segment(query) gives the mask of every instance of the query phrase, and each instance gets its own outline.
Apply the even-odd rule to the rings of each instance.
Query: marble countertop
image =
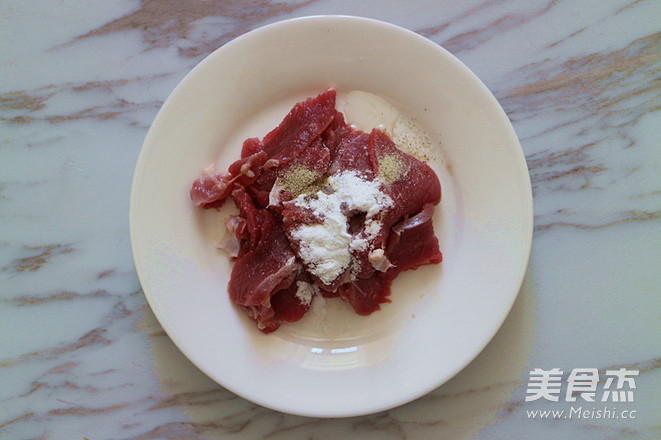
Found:
[[[661,48],[661,2],[653,0],[571,1],[567,0],[385,1],[306,0],[302,1],[105,0],[34,1],[6,0],[0,6],[0,429],[1,439],[323,439],[340,438],[383,439],[632,439],[661,437]],[[535,230],[530,264],[520,294],[506,322],[486,349],[459,375],[422,398],[386,412],[346,419],[315,419],[278,413],[241,399],[208,379],[179,352],[159,325],[146,302],[134,269],[129,238],[128,210],[132,176],[143,139],[160,106],[184,75],[215,48],[256,27],[287,18],[319,14],[344,14],[371,17],[404,26],[445,47],[474,71],[493,92],[513,123],[526,156],[534,192]],[[545,373],[549,379],[544,396],[535,385]]]

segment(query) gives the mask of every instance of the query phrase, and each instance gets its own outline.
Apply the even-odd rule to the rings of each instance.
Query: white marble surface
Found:
[[[607,439],[661,438],[661,18],[661,3],[655,0],[364,1],[327,0],[285,1],[117,0],[6,0],[0,3],[0,416],[0,439],[320,439],[343,438],[380,439]],[[447,48],[474,71],[494,93],[513,122],[528,161],[534,191],[535,233],[529,270],[518,299],[505,324],[485,351],[458,376],[421,399],[387,412],[347,419],[314,419],[281,414],[236,397],[201,374],[169,341],[146,303],[133,266],[128,233],[128,203],[133,170],[145,133],[163,101],[187,72],[206,55],[229,40],[260,25],[287,18],[315,14],[350,14],[382,19],[414,30]],[[571,410],[571,402],[525,401],[530,370],[551,369],[598,368],[603,382],[607,369],[638,370],[634,402],[609,403],[607,407],[635,412],[636,418],[531,418],[530,410]],[[604,406],[584,403],[583,410]]]

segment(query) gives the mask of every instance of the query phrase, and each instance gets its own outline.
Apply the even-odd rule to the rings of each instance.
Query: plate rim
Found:
[[[143,142],[136,164],[131,187],[129,207],[129,223],[131,247],[137,274],[145,297],[159,323],[170,339],[186,358],[215,382],[235,394],[258,405],[278,411],[302,416],[328,418],[360,416],[394,408],[413,401],[437,388],[448,381],[465,368],[479,355],[495,336],[509,315],[522,287],[528,268],[531,254],[534,229],[533,196],[530,175],[520,141],[506,113],[496,98],[476,74],[455,56],[440,45],[415,32],[395,24],[371,18],[348,15],[313,15],[282,20],[259,27],[243,34],[217,48],[198,63],[182,78],[168,96],[154,118]],[[375,404],[372,408],[346,413],[339,411],[332,411],[311,413],[304,410],[298,411],[277,406],[257,399],[244,393],[232,384],[221,382],[205,368],[197,362],[187,348],[182,346],[160,313],[160,308],[155,298],[145,286],[145,269],[138,258],[140,251],[136,246],[136,223],[135,216],[139,188],[138,184],[148,157],[153,151],[146,147],[154,134],[154,127],[165,112],[170,98],[189,81],[192,75],[212,58],[224,49],[241,43],[244,39],[253,37],[257,34],[298,22],[319,21],[349,20],[389,27],[399,32],[403,32],[435,48],[447,56],[479,85],[481,92],[493,102],[500,113],[500,118],[506,120],[506,127],[515,143],[514,149],[519,161],[518,168],[526,171],[527,179],[525,187],[526,197],[526,228],[521,237],[525,245],[521,268],[517,275],[516,290],[509,298],[506,310],[501,316],[498,324],[490,337],[476,350],[471,358],[452,372],[430,385],[426,391],[415,393],[388,405]]]

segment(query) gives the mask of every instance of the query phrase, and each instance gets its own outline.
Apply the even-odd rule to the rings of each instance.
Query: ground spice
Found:
[[[290,192],[294,198],[301,194],[309,192],[314,186],[318,178],[318,174],[303,165],[294,165],[276,179],[276,185]]]
[[[405,176],[408,170],[406,168],[405,164],[395,155],[386,155],[378,159],[379,170],[378,171],[378,177],[387,185],[391,185]]]

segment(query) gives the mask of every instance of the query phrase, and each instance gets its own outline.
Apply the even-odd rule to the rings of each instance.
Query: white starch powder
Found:
[[[389,196],[381,191],[381,183],[377,180],[366,180],[354,171],[348,171],[329,176],[327,180],[327,191],[321,190],[313,194],[302,194],[293,201],[297,207],[313,211],[316,216],[322,219],[324,223],[300,226],[291,232],[293,238],[299,242],[299,255],[312,274],[328,285],[334,281],[350,267],[358,262],[352,258],[352,251],[367,250],[381,228],[379,213],[393,205],[393,201]],[[349,217],[357,213],[365,213],[365,218],[363,227],[360,232],[352,236],[349,232]]]

